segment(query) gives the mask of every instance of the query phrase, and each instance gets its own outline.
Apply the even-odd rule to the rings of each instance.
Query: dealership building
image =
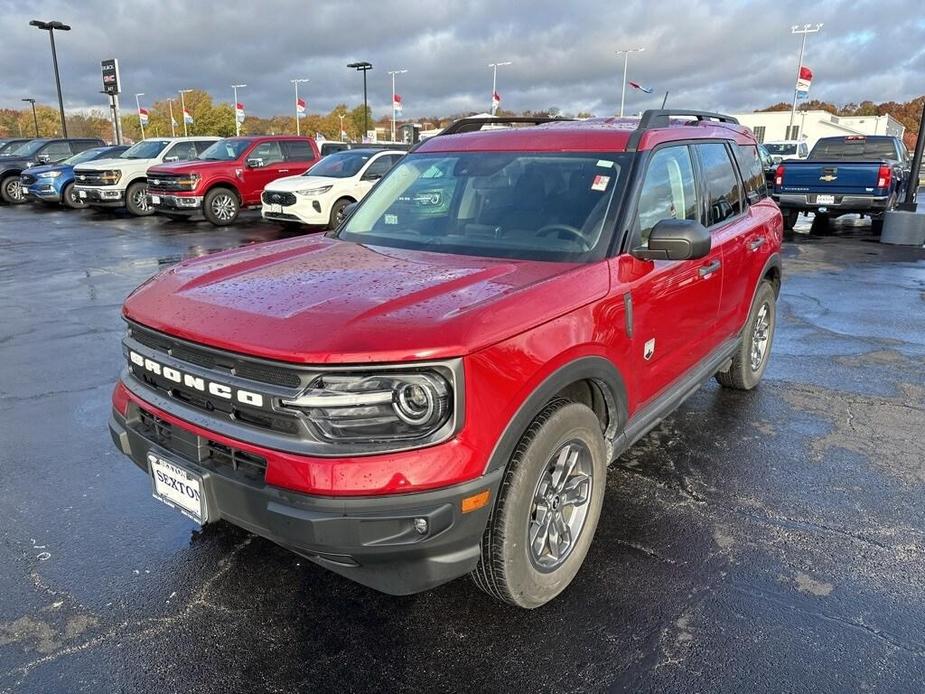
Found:
[[[791,115],[789,111],[754,112],[735,114],[740,122],[751,129],[759,142],[799,139],[805,139],[810,149],[819,138],[835,136],[866,135],[885,135],[903,137],[905,127],[891,115],[875,116],[837,116],[825,110],[798,111],[795,115],[792,128],[790,124]]]

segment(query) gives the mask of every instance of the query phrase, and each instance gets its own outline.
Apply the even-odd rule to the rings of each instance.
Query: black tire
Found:
[[[65,206],[72,209],[81,209],[87,207],[87,202],[76,196],[74,189],[74,183],[69,183],[62,189],[61,199],[61,203]]]
[[[594,535],[603,502],[607,465],[605,444],[599,420],[592,410],[583,404],[557,399],[546,406],[524,433],[508,464],[481,542],[481,557],[472,577],[478,587],[500,601],[526,609],[539,607],[554,598],[570,584],[583,562]],[[574,505],[567,503],[567,490],[541,486],[558,467],[555,462],[564,458],[560,454],[566,446],[574,446],[579,453],[579,463],[572,469],[587,471],[589,488],[584,489],[585,501]],[[562,520],[567,525],[576,519],[581,522],[558,562],[544,568],[534,549],[537,545],[551,549],[554,534],[556,549],[563,534],[557,529],[556,514],[561,520],[568,511],[571,518]],[[550,538],[541,543],[542,519],[547,517],[545,538]],[[544,513],[535,500],[541,496],[548,502]],[[563,483],[574,478],[563,474]],[[570,493],[581,495],[576,486]],[[536,539],[530,539],[533,531],[537,532]]]
[[[236,220],[239,213],[240,205],[237,195],[233,190],[223,187],[218,187],[209,191],[206,195],[203,202],[203,212],[207,221],[216,226],[226,226],[231,224]]]
[[[147,185],[146,181],[137,181],[132,183],[127,187],[125,195],[125,201],[127,210],[134,216],[151,216],[155,211],[147,196]]]
[[[741,343],[732,359],[732,363],[727,371],[715,373],[715,379],[724,387],[740,390],[751,390],[759,383],[766,368],[771,350],[776,322],[776,296],[774,288],[770,281],[764,280],[760,284],[754,298],[747,322],[743,330]],[[761,334],[764,334],[765,342],[756,365],[752,358],[754,349]],[[759,320],[766,325],[759,331]]]
[[[4,178],[0,182],[0,197],[5,203],[14,205],[17,204],[22,204],[26,201],[22,193],[22,188],[20,183],[20,179],[18,175],[12,175]]]
[[[829,236],[834,234],[829,215],[822,213],[816,213],[812,222],[810,232],[812,235],[819,236]]]
[[[355,201],[348,198],[341,198],[335,202],[331,209],[329,220],[327,228],[330,229],[335,229],[343,220],[344,209]]]
[[[783,218],[784,230],[788,231],[792,231],[794,228],[799,216],[799,210],[782,210]]]
[[[876,218],[872,217],[871,220],[871,233],[874,235],[879,236],[882,234],[884,219],[883,217]]]

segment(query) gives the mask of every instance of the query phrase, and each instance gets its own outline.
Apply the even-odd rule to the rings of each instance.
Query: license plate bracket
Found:
[[[826,205],[834,204],[835,200],[835,195],[816,195],[816,203]]]
[[[188,470],[181,465],[154,452],[149,452],[147,456],[148,467],[152,482],[152,497],[170,506],[200,525],[205,525],[208,521],[208,511],[205,498],[203,480],[201,476]]]
[[[268,213],[275,214],[282,214],[283,208],[281,204],[268,204]]]

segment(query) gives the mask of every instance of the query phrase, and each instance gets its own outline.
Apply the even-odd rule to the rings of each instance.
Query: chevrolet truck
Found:
[[[420,144],[387,172],[334,232],[260,244],[182,262],[143,283],[124,302],[123,370],[113,393],[110,426],[113,442],[145,475],[155,497],[201,524],[226,521],[263,536],[334,572],[389,594],[410,594],[470,573],[477,586],[498,600],[523,608],[538,608],[566,589],[587,557],[604,501],[608,465],[712,377],[725,387],[747,391],[759,385],[771,353],[781,279],[782,217],[766,189],[756,141],[732,116],[695,111],[654,110],[637,120],[610,118],[576,121],[535,118],[466,118]]]

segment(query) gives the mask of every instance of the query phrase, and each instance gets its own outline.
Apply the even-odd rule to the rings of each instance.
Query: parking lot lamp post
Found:
[[[23,98],[22,101],[24,102],[28,102],[31,104],[33,116],[35,131],[35,135],[38,139],[39,135],[39,129],[37,119],[35,103],[36,100],[33,98]]]
[[[172,106],[175,101],[175,98],[167,98],[168,103],[170,120],[171,132],[171,137],[176,137],[176,128],[174,116]]]
[[[296,130],[296,134],[300,135],[299,88],[299,83],[306,83],[310,81],[308,78],[303,78],[299,79],[293,79],[289,81],[294,84],[295,94],[295,112]]]
[[[401,70],[389,71],[388,73],[392,79],[392,107],[391,138],[391,142],[395,143],[396,131],[396,125],[395,86],[395,78],[397,74],[403,74],[408,72],[406,68]]]
[[[489,67],[493,69],[493,75],[491,96],[489,113],[492,115],[496,114],[495,96],[497,92],[497,73],[498,67],[511,65],[512,61],[508,61],[504,62],[501,62],[489,64]]]
[[[47,22],[38,20],[33,20],[28,23],[36,27],[41,30],[45,30],[49,32],[53,61],[54,70],[62,129],[62,133],[65,138],[68,136],[59,74],[54,35],[54,30],[65,31],[70,31],[71,27],[58,21],[51,21]]]
[[[146,95],[144,93],[135,93],[136,105],[136,111],[139,122],[141,138],[143,141],[145,138],[144,124],[141,115],[140,96]]]
[[[184,137],[188,137],[188,132],[186,114],[184,94],[194,91],[191,89],[186,89],[184,90],[178,90],[179,92],[181,103],[181,116],[183,121],[183,125]]]
[[[624,54],[624,63],[623,78],[619,116],[622,118],[624,115],[624,110],[626,89],[628,73],[628,57],[630,53],[636,53],[645,51],[644,47],[640,48],[622,49],[616,51],[617,55]]]
[[[796,25],[791,27],[791,33],[801,35],[801,45],[797,69],[796,81],[794,87],[792,106],[789,125],[787,135],[787,139],[798,139],[793,136],[793,129],[798,93],[796,88],[796,84],[800,79],[800,74],[802,68],[807,34],[819,32],[824,25],[820,23],[814,25],[806,24],[801,27]]]
[[[340,122],[340,132],[338,138],[339,140],[344,139],[344,123],[345,113],[339,113],[338,115]]]
[[[363,73],[363,95],[364,117],[364,129],[362,137],[366,137],[368,133],[368,116],[367,93],[367,71],[373,69],[373,65],[371,63],[364,61],[356,62],[347,65],[348,68],[353,68]]]
[[[248,86],[245,84],[233,84],[231,86],[234,92],[234,96],[233,111],[234,115],[235,127],[236,136],[240,136],[240,123],[237,116],[238,103],[237,90],[240,88],[244,88]]]

